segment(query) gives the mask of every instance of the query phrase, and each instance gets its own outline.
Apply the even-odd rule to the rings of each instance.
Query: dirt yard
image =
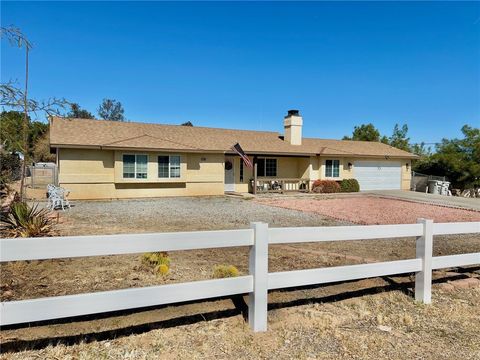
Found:
[[[228,299],[118,314],[105,317],[95,316],[77,321],[0,331],[3,350],[39,349],[20,353],[7,353],[1,358],[153,358],[247,358],[368,358],[397,357],[401,354],[438,354],[434,358],[473,358],[480,353],[480,345],[472,330],[480,326],[479,288],[449,292],[441,285],[448,281],[480,276],[478,267],[458,272],[439,272],[434,275],[439,285],[435,285],[434,306],[428,307],[416,306],[411,298],[398,290],[406,291],[410,277],[390,279],[370,279],[357,282],[304,289],[271,292],[269,299],[270,330],[267,334],[251,335],[240,314],[244,310],[243,299]],[[264,221],[275,227],[296,226],[324,226],[347,225],[358,221],[330,211],[329,215],[301,207],[298,199],[290,199],[306,212],[285,208],[285,203],[272,202],[223,197],[205,198],[180,198],[122,201],[75,202],[75,207],[61,215],[56,231],[61,235],[74,235],[247,228],[250,221]],[[142,264],[141,255],[113,256],[10,263],[1,266],[2,301],[153,285],[211,278],[213,266],[220,264],[234,264],[243,274],[248,272],[248,248],[233,248],[169,253],[172,263],[170,274],[163,278]],[[269,271],[300,269],[415,257],[414,238],[388,240],[380,240],[270,246]],[[435,238],[434,253],[440,255],[480,251],[480,238],[475,234]],[[423,204],[428,214],[443,216],[445,208]],[[397,201],[410,210],[403,213],[408,221],[419,204]],[[435,352],[423,352],[416,343],[423,336]],[[362,212],[378,213],[385,209],[384,204],[376,202]],[[448,212],[448,221],[467,221],[460,209],[458,213]],[[451,318],[444,324],[441,314],[448,310]],[[301,199],[317,204],[330,200]],[[394,222],[402,219],[397,211]],[[456,324],[454,329],[448,326],[449,321]],[[480,214],[467,211],[469,217]],[[63,345],[45,347],[59,342]],[[447,342],[451,348],[446,352]]]

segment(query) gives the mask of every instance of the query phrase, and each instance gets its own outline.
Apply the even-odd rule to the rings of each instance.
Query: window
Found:
[[[147,177],[148,159],[148,155],[129,155],[123,154],[123,178],[129,178],[146,179]]]
[[[325,175],[325,177],[331,177],[335,178],[339,177],[340,161],[338,160],[326,160]]]
[[[180,178],[180,155],[172,155],[170,156],[158,156],[158,178]]]
[[[277,159],[267,158],[261,158],[257,159],[257,176],[264,177],[264,176],[269,177],[276,177],[277,175]]]

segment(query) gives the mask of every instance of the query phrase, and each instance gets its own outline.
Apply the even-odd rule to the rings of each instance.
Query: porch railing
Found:
[[[273,193],[296,192],[310,192],[310,179],[294,178],[266,178],[264,179],[257,179],[255,188],[254,192],[259,193]],[[254,182],[252,179],[252,183]]]

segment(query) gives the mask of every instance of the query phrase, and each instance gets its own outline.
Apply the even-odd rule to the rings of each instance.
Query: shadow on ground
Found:
[[[116,316],[123,316],[161,309],[168,306],[180,307],[189,304],[207,303],[224,299],[231,301],[233,308],[208,312],[184,315],[161,321],[143,323],[125,327],[94,332],[82,333],[72,335],[49,337],[29,340],[21,339],[16,339],[2,343],[0,353],[18,352],[29,350],[39,350],[51,345],[61,344],[69,346],[77,344],[117,339],[123,337],[145,333],[157,329],[161,329],[232,317],[240,315],[247,319],[248,307],[242,295],[237,296],[190,302],[172,305],[165,305],[125,311],[121,311],[56,320],[9,326],[4,326],[1,330],[20,330],[26,328],[64,324],[80,321],[88,321],[108,318]],[[343,291],[339,293],[316,297],[299,298],[292,300],[272,302],[268,306],[269,311],[285,308],[290,308],[317,303],[334,303],[339,301],[392,291],[400,291],[413,298],[412,283],[412,274],[405,274],[392,277],[381,277],[387,285],[381,286],[374,286],[351,291]],[[437,284],[467,278],[469,273],[479,272],[480,267],[471,268],[456,269],[456,273],[436,279],[432,283]],[[271,294],[280,293],[292,293],[299,290],[319,289],[333,286],[339,284],[356,283],[362,280],[347,282],[291,288],[272,291]]]

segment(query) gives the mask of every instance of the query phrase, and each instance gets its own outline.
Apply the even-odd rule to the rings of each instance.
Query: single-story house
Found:
[[[329,179],[338,180],[356,177],[362,190],[387,189],[410,189],[411,161],[415,155],[379,142],[352,141],[308,138],[302,136],[303,119],[297,110],[290,110],[284,120],[284,135],[273,132],[155,124],[52,117],[50,127],[50,146],[56,150],[59,184],[71,191],[70,197],[76,199],[136,198],[143,197],[211,195],[219,195],[228,192],[243,192],[307,190],[316,179]],[[237,142],[255,166],[246,166],[240,156],[231,149]]]

